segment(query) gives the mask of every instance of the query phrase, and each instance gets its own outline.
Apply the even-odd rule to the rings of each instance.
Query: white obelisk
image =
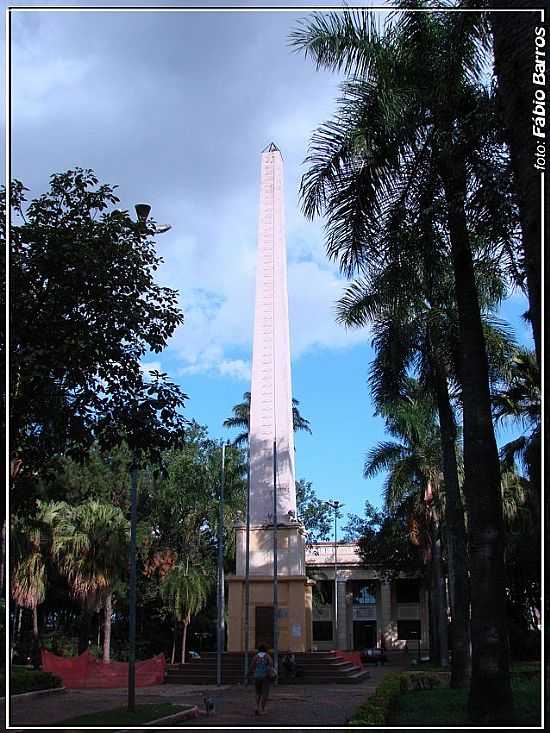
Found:
[[[283,161],[279,149],[272,143],[262,152],[256,276],[256,288],[249,439],[250,443],[251,497],[250,508],[252,525],[271,524],[273,519],[273,444],[277,446],[277,523],[289,524],[296,516],[291,374],[288,307],[287,266],[284,210]]]
[[[312,648],[312,584],[305,574],[305,529],[296,517],[296,504],[287,275],[283,190],[283,161],[279,150],[272,142],[261,154],[260,204],[257,251],[256,287],[249,438],[250,456],[250,528],[247,541],[246,525],[240,519],[236,523],[236,574],[228,577],[228,651],[235,652],[253,649],[261,643],[274,644],[274,622],[276,618],[278,650],[301,652]],[[277,467],[277,526],[274,525],[274,453]]]

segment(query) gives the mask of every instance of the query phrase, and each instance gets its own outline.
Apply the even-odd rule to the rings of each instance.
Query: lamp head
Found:
[[[145,223],[149,215],[151,210],[151,206],[149,204],[145,204],[136,204],[135,207],[136,214],[139,222]]]

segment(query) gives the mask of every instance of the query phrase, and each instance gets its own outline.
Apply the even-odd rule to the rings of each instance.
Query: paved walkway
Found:
[[[169,702],[195,705],[204,710],[203,698],[206,694],[214,700],[216,711],[210,717],[202,716],[198,720],[175,723],[174,727],[248,726],[259,727],[288,726],[298,730],[300,726],[324,727],[329,726],[344,726],[357,708],[374,690],[386,672],[400,671],[405,665],[393,663],[385,667],[370,667],[370,678],[359,684],[299,685],[281,685],[272,688],[267,714],[258,717],[254,715],[254,692],[252,687],[245,688],[240,685],[221,687],[170,684],[137,689],[137,703]],[[30,726],[59,725],[63,720],[80,715],[124,706],[127,698],[126,689],[114,690],[73,690],[63,694],[19,700],[12,703],[11,726]]]

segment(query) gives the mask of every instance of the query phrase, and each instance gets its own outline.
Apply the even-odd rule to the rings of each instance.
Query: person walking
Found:
[[[251,675],[253,676],[255,685],[256,705],[255,715],[260,715],[264,714],[269,694],[270,685],[276,674],[274,668],[273,661],[267,651],[267,647],[263,644],[260,644],[257,653],[252,660],[251,669]]]

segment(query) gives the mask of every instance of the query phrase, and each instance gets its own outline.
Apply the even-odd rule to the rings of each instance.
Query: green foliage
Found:
[[[126,569],[129,538],[129,522],[119,509],[92,499],[73,507],[65,505],[54,527],[52,546],[52,556],[63,574],[67,578],[73,594],[86,608],[95,610],[111,590],[117,579],[124,574]]]
[[[250,419],[250,413],[251,393],[246,391],[243,395],[243,402],[234,406],[232,411],[233,415],[222,422],[225,428],[242,430],[233,441],[233,445],[240,447],[246,446],[248,442],[248,435]],[[294,431],[303,430],[311,434],[309,421],[302,417],[298,409],[299,401],[292,398],[292,404],[293,426]]]
[[[333,525],[333,510],[328,506],[326,502],[317,497],[311,482],[300,479],[296,483],[297,516],[304,526],[308,535],[307,540],[309,544],[328,540],[331,534]],[[341,512],[338,512],[338,516],[341,517]]]
[[[376,566],[380,574],[387,579],[397,578],[402,573],[416,575],[423,570],[423,559],[418,546],[411,541],[410,505],[405,502],[395,509],[391,510],[385,509],[379,510],[367,501],[365,505],[365,514],[363,518],[356,515],[349,515],[349,523],[343,529],[345,537],[349,540],[354,540],[358,542],[360,555],[365,564]]]
[[[467,690],[438,687],[437,689],[406,692],[400,696],[387,722],[391,725],[403,727],[412,726],[444,727],[461,726],[467,723]],[[512,689],[514,704],[514,719],[509,722],[519,725],[540,724],[540,677],[528,678],[512,674]]]
[[[187,561],[182,561],[172,567],[162,580],[160,587],[160,593],[163,600],[169,605],[175,618],[181,622],[188,622],[190,618],[202,609],[208,599],[208,595],[213,583],[213,577],[211,573],[207,573],[199,566],[194,565]]]
[[[10,694],[17,694],[32,691],[59,688],[63,686],[61,678],[48,672],[36,671],[23,668],[12,667],[10,675]]]
[[[397,673],[391,673],[385,675],[382,681],[373,694],[357,711],[349,724],[353,726],[385,726],[388,721],[389,714],[402,691],[402,675]]]
[[[114,187],[100,183],[92,171],[78,168],[51,177],[49,191],[26,205],[25,188],[18,180],[12,184],[11,199],[13,210],[10,262],[12,288],[25,296],[12,299],[10,316],[17,327],[12,333],[12,349],[10,394],[11,414],[11,455],[23,461],[16,500],[21,502],[22,486],[31,494],[34,472],[44,474],[62,454],[82,458],[96,439],[105,447],[118,446],[125,436],[133,449],[150,453],[173,442],[184,426],[179,411],[186,395],[163,374],[152,373],[146,382],[140,368],[140,360],[151,350],[159,353],[182,320],[175,291],[156,285],[154,278],[160,262],[152,238],[155,228],[154,221],[141,226],[132,221],[127,213],[113,208],[118,202]]]

